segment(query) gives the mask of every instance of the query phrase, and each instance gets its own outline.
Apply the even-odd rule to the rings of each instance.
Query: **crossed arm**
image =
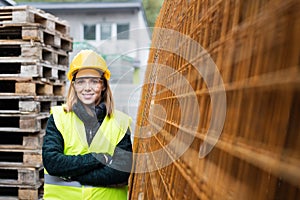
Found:
[[[43,147],[43,163],[45,168],[49,174],[55,176],[68,177],[72,180],[80,181],[79,182],[84,185],[103,186],[108,186],[123,185],[127,184],[128,178],[129,177],[132,163],[132,149],[129,128],[123,138],[116,147],[112,160],[108,165],[104,154],[100,153],[90,153],[83,155],[64,155],[64,141],[62,135],[56,127],[54,121],[52,114],[48,121]]]

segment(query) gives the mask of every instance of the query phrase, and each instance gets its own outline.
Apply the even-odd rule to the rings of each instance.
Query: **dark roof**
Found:
[[[114,2],[108,3],[110,2],[61,2],[57,3],[45,2],[41,3],[25,2],[19,3],[19,5],[27,5],[43,10],[50,12],[52,11],[56,13],[63,12],[63,13],[70,12],[91,12],[95,11],[100,12],[119,12],[123,11],[128,12],[137,11],[141,9],[142,9],[142,4],[139,0],[139,2],[117,2],[119,3]]]
[[[12,6],[16,5],[16,2],[12,0],[0,0],[0,5],[8,6]]]

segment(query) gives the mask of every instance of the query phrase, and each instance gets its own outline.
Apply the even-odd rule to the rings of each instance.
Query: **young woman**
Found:
[[[66,104],[61,106],[56,106],[51,108],[51,114],[48,121],[43,146],[43,162],[45,170],[44,193],[44,199],[58,200],[67,199],[85,199],[118,200],[127,199],[127,182],[130,174],[132,162],[132,147],[130,137],[130,128],[131,118],[125,114],[114,109],[112,94],[108,81],[110,77],[110,73],[103,58],[92,50],[83,50],[76,55],[70,65],[70,69],[68,73],[68,78],[71,82],[67,98]]]

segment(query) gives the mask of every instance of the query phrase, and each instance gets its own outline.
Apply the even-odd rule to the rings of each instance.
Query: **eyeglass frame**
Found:
[[[80,77],[78,78],[74,78],[74,80],[72,82],[75,88],[76,89],[81,90],[85,88],[86,88],[87,85],[89,85],[89,87],[93,89],[97,89],[100,85],[101,84],[103,84],[103,78],[99,77]],[[76,80],[85,80],[84,83],[76,83]],[[97,79],[97,83],[92,83],[94,82],[90,81],[92,79]],[[80,85],[77,84],[82,84]]]

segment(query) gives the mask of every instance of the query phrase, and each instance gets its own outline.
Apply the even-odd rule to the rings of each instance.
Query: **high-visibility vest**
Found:
[[[64,155],[83,155],[91,152],[102,153],[106,153],[113,155],[114,150],[117,145],[122,139],[126,133],[127,129],[130,127],[131,119],[129,116],[119,111],[115,111],[110,118],[106,116],[94,137],[89,147],[86,138],[85,128],[83,123],[74,112],[65,112],[62,106],[56,106],[51,108],[51,113],[53,114],[55,125],[62,135],[64,142]],[[127,199],[128,186],[120,187],[96,187],[81,185],[79,182],[75,181],[68,182],[58,177],[49,175],[46,170],[44,170],[45,174],[44,195],[44,200],[69,200],[74,199],[78,200],[82,199],[89,200],[118,200]]]

